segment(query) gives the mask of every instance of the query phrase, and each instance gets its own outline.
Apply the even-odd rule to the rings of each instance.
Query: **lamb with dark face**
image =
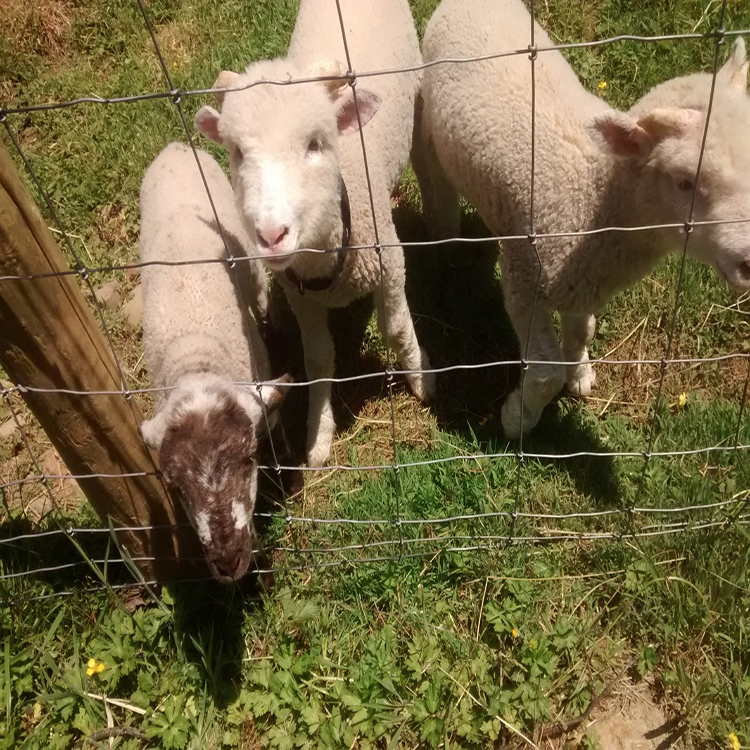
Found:
[[[215,390],[189,395],[178,405],[161,442],[159,461],[171,495],[182,503],[201,540],[211,572],[219,580],[230,582],[245,574],[255,554],[257,541],[254,534],[252,521],[257,491],[258,468],[256,458],[258,444],[253,420],[229,389],[219,387]],[[281,390],[273,389],[277,399],[282,397]],[[276,406],[269,399],[268,408]]]
[[[145,265],[142,270],[144,308],[143,331],[146,361],[155,393],[155,416],[142,424],[142,433],[148,444],[159,452],[159,461],[170,494],[183,505],[200,538],[212,575],[223,582],[234,581],[246,573],[254,555],[253,514],[257,489],[257,454],[259,443],[277,423],[276,410],[285,396],[287,376],[271,382],[268,356],[247,305],[263,310],[267,292],[265,272],[255,261],[236,264],[249,269],[252,282],[241,286],[230,265],[216,262],[185,265]],[[169,144],[146,171],[141,191],[141,260],[145,263],[220,259],[226,257],[225,243],[246,253],[248,241],[235,213],[231,186],[216,161],[200,150],[198,154],[225,236],[220,233],[192,150],[181,144]]]

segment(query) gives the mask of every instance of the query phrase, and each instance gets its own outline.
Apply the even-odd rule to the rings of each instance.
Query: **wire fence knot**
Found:
[[[538,53],[538,46],[535,44],[531,45],[531,43],[527,48],[529,52],[529,60],[533,62],[537,59]]]
[[[181,91],[178,89],[171,89],[169,93],[171,100],[174,105],[179,105],[181,102]]]

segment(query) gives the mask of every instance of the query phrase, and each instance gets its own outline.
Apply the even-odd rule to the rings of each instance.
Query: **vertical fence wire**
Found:
[[[524,410],[526,394],[526,383],[529,367],[528,362],[532,335],[542,277],[542,265],[537,243],[535,215],[536,159],[536,62],[538,53],[535,34],[535,0],[530,0],[529,14],[530,18],[530,40],[528,48],[530,67],[531,98],[530,127],[530,172],[529,195],[529,226],[527,240],[537,263],[537,275],[535,289],[525,342],[518,341],[523,348],[520,383],[520,432],[518,440],[516,478],[512,518],[509,528],[509,539],[514,536],[520,499],[522,474],[525,460],[523,448],[524,428]]]
[[[379,266],[381,302],[382,306],[382,330],[386,351],[386,367],[384,373],[388,389],[389,397],[393,459],[394,505],[396,517],[395,521],[399,543],[398,548],[399,560],[403,554],[403,535],[401,521],[401,492],[395,418],[395,409],[393,391],[394,377],[392,369],[392,358],[389,340],[388,308],[384,284],[383,248],[380,241],[369,164],[356,88],[357,78],[352,64],[340,2],[335,0],[347,65],[347,76],[352,92],[362,150],[364,168],[373,225],[374,249],[377,254]]]
[[[727,5],[727,0],[722,0],[718,25],[715,34],[712,78],[698,161],[688,215],[684,226],[685,238],[681,254],[679,271],[675,294],[675,301],[671,313],[669,330],[665,354],[661,362],[659,379],[651,417],[647,446],[634,502],[628,513],[631,529],[634,519],[633,508],[639,504],[642,494],[656,436],[663,387],[667,368],[673,345],[684,280],[688,245],[694,226],[694,215],[699,183],[713,107],[717,76],[719,68],[719,56],[724,36],[724,23]]]

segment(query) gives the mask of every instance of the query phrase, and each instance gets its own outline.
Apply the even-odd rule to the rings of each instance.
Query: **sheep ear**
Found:
[[[356,106],[352,87],[347,87],[343,94],[335,102],[338,132],[343,135],[356,132],[360,129],[360,124],[363,128],[379,109],[381,102],[380,96],[374,92],[360,88],[356,88]]]
[[[318,77],[325,78],[334,77],[320,82],[328,89],[330,97],[335,98],[339,90],[348,84],[346,79],[336,78],[346,74],[346,68],[339,60],[331,59],[315,63],[308,68],[308,75],[313,78]]]
[[[195,115],[194,123],[196,128],[204,135],[214,141],[221,144],[222,140],[218,131],[218,126],[220,115],[216,110],[209,106],[202,106]]]
[[[159,450],[163,441],[167,426],[167,419],[164,409],[154,417],[141,423],[141,433],[147,445],[155,450]]]
[[[729,58],[717,75],[724,80],[729,90],[735,93],[742,95],[747,91],[748,65],[745,43],[742,37],[737,38],[733,45]]]
[[[586,125],[591,136],[606,152],[619,157],[641,159],[647,158],[655,145],[665,138],[672,136],[677,137],[685,134],[702,119],[702,113],[698,110],[682,108],[656,108],[635,121],[627,114],[612,110],[599,114]]]
[[[261,405],[255,385],[248,389],[240,389],[238,395],[240,405],[244,408],[253,423],[264,429],[263,409],[269,414],[278,408],[286,397],[288,389],[282,384],[291,383],[292,379],[290,375],[286,374],[276,379],[270,381],[260,389]]]
[[[223,70],[219,75],[211,88],[217,89],[230,88],[236,85],[240,76],[241,75],[233,71]],[[215,95],[217,102],[222,105],[226,93],[222,91],[216,91]]]
[[[586,124],[587,131],[594,141],[603,151],[617,157],[641,159],[647,157],[654,145],[651,137],[647,131],[627,114],[614,110],[608,110],[596,116]]]
[[[639,119],[637,124],[647,132],[656,143],[668,137],[679,137],[685,134],[702,120],[703,115],[699,110],[684,108],[656,108]]]
[[[286,374],[270,382],[277,385],[268,385],[262,388],[262,400],[267,410],[270,411],[277,409],[283,402],[289,389],[285,387],[277,387],[293,382],[291,375]]]

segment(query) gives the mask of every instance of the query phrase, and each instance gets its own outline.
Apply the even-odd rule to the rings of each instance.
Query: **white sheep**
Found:
[[[265,275],[258,261],[239,261],[235,270],[254,271],[255,285],[237,284],[234,270],[226,263],[203,263],[192,265],[146,265],[141,269],[144,301],[143,336],[146,361],[152,387],[170,389],[154,392],[155,416],[141,425],[143,437],[159,454],[159,463],[171,494],[180,499],[200,538],[211,573],[218,579],[231,582],[245,574],[251,560],[254,541],[253,516],[257,487],[257,442],[278,419],[273,410],[282,402],[286,388],[267,385],[260,388],[268,423],[256,387],[235,385],[270,379],[268,356],[242,296],[250,290],[263,297]],[[231,185],[218,164],[205,152],[197,151],[224,235],[219,230],[191,147],[172,142],[159,155],[146,171],[141,188],[140,258],[143,263],[225,259],[225,240],[233,257],[246,251],[247,241],[235,211]]]
[[[679,225],[668,229],[535,238],[541,269],[530,238],[502,241],[501,264],[505,303],[526,360],[567,361],[567,386],[572,393],[587,397],[596,379],[586,348],[594,333],[594,314],[619,290],[643,278],[668,251],[683,249],[709,98],[711,75],[702,73],[674,79],[655,87],[626,114],[609,108],[603,100],[585,90],[560,51],[539,51],[535,64],[536,96],[535,175],[533,230],[536,234],[672,223]],[[531,157],[531,64],[528,53],[475,62],[437,64],[424,72],[420,149],[414,164],[422,191],[427,223],[445,237],[459,233],[458,192],[474,204],[489,229],[498,235],[528,235],[532,230],[530,211]],[[695,221],[750,219],[750,101],[746,95],[747,69],[744,41],[737,37],[731,56],[719,73],[695,205]],[[531,18],[522,0],[443,0],[427,26],[423,47],[425,62],[523,49],[529,45]],[[737,290],[750,289],[750,235],[747,223],[695,225],[688,242],[688,252],[709,263]],[[502,423],[509,438],[533,428],[546,405],[566,381],[563,365],[530,365],[525,378],[522,416],[520,385],[503,404]],[[537,23],[534,40],[539,48],[554,44]],[[562,350],[558,342],[552,318],[555,309],[561,313]]]
[[[328,309],[348,305],[352,300],[374,293],[379,327],[405,371],[430,369],[429,359],[417,341],[404,290],[404,258],[392,220],[390,197],[410,153],[418,72],[359,78],[356,83],[357,114],[352,87],[340,81],[282,85],[263,84],[221,96],[222,114],[207,106],[196,114],[196,125],[204,134],[227,147],[237,207],[255,247],[285,291],[301,330],[308,379],[332,378],[334,371],[334,344],[327,324]],[[250,65],[242,75],[224,71],[214,85],[235,88],[265,79],[282,80],[346,73],[345,54],[336,3],[302,0],[287,57]],[[421,64],[418,42],[407,0],[340,0],[352,68],[361,72]],[[308,423],[307,457],[309,466],[322,466],[330,454],[335,427],[331,404],[331,382],[312,383]],[[325,253],[295,252],[374,244],[376,239],[359,130],[360,121],[363,129],[378,237],[382,245],[396,245],[382,249],[383,292],[378,254],[374,248]],[[434,374],[410,372],[405,377],[416,396],[426,402],[434,390]]]

